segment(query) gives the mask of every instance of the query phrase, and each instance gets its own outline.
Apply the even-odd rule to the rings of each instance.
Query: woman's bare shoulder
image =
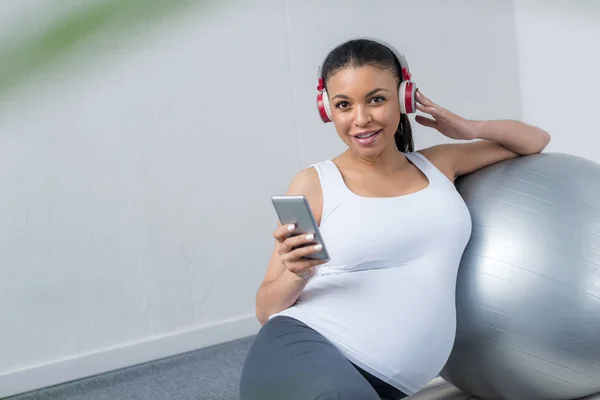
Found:
[[[318,223],[320,223],[323,205],[323,197],[322,190],[318,173],[314,167],[307,167],[297,172],[293,177],[288,188],[287,195],[301,195],[305,196]]]
[[[420,153],[423,156],[452,181],[454,181],[455,178],[453,169],[451,159],[448,155],[447,146],[443,145],[435,145],[430,147],[421,149],[416,152]]]

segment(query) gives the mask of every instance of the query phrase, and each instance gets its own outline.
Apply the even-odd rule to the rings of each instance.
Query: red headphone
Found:
[[[416,112],[416,100],[415,93],[417,89],[415,82],[411,80],[411,74],[406,60],[404,56],[391,46],[377,41],[379,43],[387,47],[395,56],[401,67],[402,81],[399,86],[399,95],[400,109],[402,114],[408,114]],[[317,105],[318,111],[323,122],[327,123],[332,121],[329,97],[324,87],[323,77],[321,74],[321,68],[319,68],[318,79],[318,84],[317,88],[318,92],[317,97]]]

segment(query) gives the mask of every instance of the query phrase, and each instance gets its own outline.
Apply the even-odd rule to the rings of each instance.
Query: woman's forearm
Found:
[[[550,141],[551,137],[549,133],[537,127],[513,120],[496,120],[492,121],[477,121],[476,136],[479,139],[485,139],[496,142],[511,151],[520,155],[527,155],[541,152],[547,145]]]
[[[258,291],[256,298],[256,315],[259,322],[263,325],[267,322],[270,316],[287,308],[295,303],[308,281],[291,272],[286,269],[277,279],[262,286]]]

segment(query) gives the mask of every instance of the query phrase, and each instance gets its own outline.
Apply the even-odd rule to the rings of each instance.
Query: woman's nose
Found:
[[[359,106],[355,108],[355,112],[354,121],[355,126],[364,126],[373,120],[372,119],[370,113],[363,107]]]

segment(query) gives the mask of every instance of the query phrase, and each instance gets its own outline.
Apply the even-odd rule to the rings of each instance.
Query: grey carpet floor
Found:
[[[251,337],[152,362],[73,382],[9,398],[11,400],[238,400],[238,386],[241,367],[254,337]]]

